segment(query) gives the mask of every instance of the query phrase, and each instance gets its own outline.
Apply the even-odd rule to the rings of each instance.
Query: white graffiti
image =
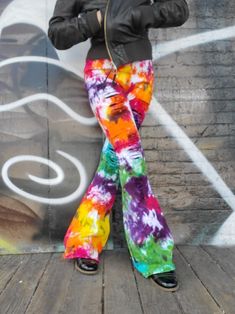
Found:
[[[230,246],[234,246],[235,244],[235,212],[232,212],[232,213],[225,221],[220,227],[219,229],[208,242],[208,244],[221,246],[225,247],[225,246],[229,247]]]
[[[194,163],[211,183],[215,189],[233,210],[235,210],[235,196],[216,170],[201,152],[179,126],[165,110],[154,96],[150,108],[150,112],[159,123],[163,125],[185,151]],[[55,4],[55,0],[49,1],[32,2],[31,0],[14,0],[7,6],[2,15],[0,21],[0,35],[5,27],[21,22],[36,26],[47,33],[48,19],[51,15]],[[73,73],[79,77],[83,78],[82,70],[84,66],[86,53],[89,47],[89,41],[77,45],[66,51],[56,51],[60,60],[56,60],[45,57],[34,56],[11,58],[0,63],[0,67],[17,62],[44,62],[56,65],[64,69]],[[235,26],[231,26],[222,29],[209,31],[164,43],[153,46],[153,59],[157,60],[175,52],[180,51],[197,45],[206,44],[210,42],[231,38],[235,36]],[[4,164],[2,172],[3,179],[7,186],[15,192],[25,197],[39,202],[53,204],[64,204],[78,197],[84,189],[86,184],[82,180],[79,187],[74,193],[69,196],[58,199],[41,198],[25,192],[17,187],[9,180],[8,173],[8,168],[16,162],[25,161],[29,160],[30,155],[12,157]],[[77,122],[92,125],[96,123],[95,118],[87,118],[80,116],[59,99],[53,95],[47,94],[36,94],[8,104],[1,106],[0,111],[10,110],[36,100],[45,99],[54,103],[73,119]],[[50,161],[36,156],[31,156],[36,161],[46,164],[51,167],[57,172],[57,179],[45,179],[39,178],[29,175],[30,179],[38,183],[52,185],[61,182],[63,176],[57,165]],[[80,162],[75,158],[64,152],[56,151],[68,159],[76,166],[80,173],[81,180],[86,177],[85,171]],[[218,243],[221,233],[226,233],[226,228],[234,227],[234,215],[232,214],[223,225],[218,232],[213,244]],[[47,19],[44,18],[47,11]],[[230,245],[233,239],[230,239]]]
[[[181,147],[183,147],[185,151],[191,159],[195,164],[207,178],[211,182],[215,189],[233,210],[235,210],[235,196],[230,189],[222,179],[221,177],[215,169],[202,153],[180,127],[157,101],[154,97],[153,104],[149,107],[151,112],[155,117],[167,130],[177,141]]]
[[[159,60],[159,59],[175,52],[183,50],[191,47],[209,43],[215,41],[227,39],[235,37],[235,26],[231,26],[229,27],[228,27],[217,30],[208,31],[194,35],[179,39],[170,41],[165,43],[161,43],[155,46],[153,46],[153,59],[155,60]]]
[[[47,93],[40,93],[25,97],[20,100],[3,105],[0,108],[0,112],[9,111],[14,109],[39,100],[46,100],[50,102],[54,103],[73,119],[78,122],[82,124],[89,125],[96,125],[97,123],[95,117],[89,118],[83,117],[75,112],[68,106],[65,103],[55,96]]]
[[[18,56],[20,57],[15,57],[4,60],[0,62],[0,67],[3,67],[7,65],[11,65],[17,63],[26,62],[24,63],[35,62],[40,62],[45,64],[46,63],[57,66],[62,69],[66,71],[70,72],[76,75],[81,78],[83,78],[83,72],[73,67],[69,64],[66,64],[64,63],[60,60],[50,58],[41,56]]]
[[[20,162],[24,162],[28,161],[33,162],[37,162],[46,165],[51,168],[56,172],[57,177],[50,179],[45,179],[41,178],[28,174],[28,177],[35,182],[40,184],[52,186],[60,184],[64,178],[64,173],[62,169],[54,162],[44,158],[38,156],[32,155],[25,155],[17,156],[13,157],[6,161],[2,168],[2,177],[6,185],[12,190],[18,194],[31,200],[42,203],[46,204],[57,205],[62,205],[73,201],[80,197],[84,192],[87,185],[86,172],[82,163],[76,158],[61,150],[57,150],[57,153],[67,159],[75,166],[78,171],[80,178],[80,183],[77,189],[71,194],[67,196],[58,198],[50,198],[40,197],[27,192],[19,188],[13,183],[11,181],[8,174],[10,167]]]
[[[56,0],[49,0],[51,1],[43,0],[38,1],[24,0],[14,0],[6,6],[0,17],[0,38],[4,29],[12,25],[23,23],[33,26],[41,30],[47,35],[48,23],[49,19],[52,15]],[[85,63],[86,55],[88,50],[90,46],[90,40],[84,41],[86,42],[79,43],[79,47],[77,45],[67,50],[56,50],[59,60],[62,64],[66,64],[68,70],[72,69],[78,73],[82,73]],[[29,55],[28,58],[32,58]]]

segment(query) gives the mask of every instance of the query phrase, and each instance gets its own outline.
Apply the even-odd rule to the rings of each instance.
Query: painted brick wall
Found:
[[[234,88],[235,84],[234,69],[235,63],[234,22],[235,3],[231,1],[188,1],[191,16],[183,26],[170,29],[151,29],[150,36],[153,48],[156,78],[155,83],[155,97],[167,114],[164,119],[164,113],[157,106],[154,115],[149,114],[140,132],[150,175],[150,180],[174,234],[177,243],[189,243],[193,244],[208,243],[222,245],[230,245],[234,242],[235,218],[233,214],[234,207],[235,177],[235,97]],[[118,236],[123,228],[120,222],[121,211],[118,203],[114,217],[114,233],[117,246],[125,246],[125,239]],[[166,54],[171,48],[171,41],[176,52]],[[168,115],[176,122],[177,127],[168,119]],[[180,128],[185,135],[178,134]],[[188,145],[187,138],[191,141],[192,145]]]
[[[93,118],[84,88],[82,74],[86,52],[89,47],[88,41],[65,51],[56,51],[46,36],[48,22],[56,0],[35,2],[28,0],[0,0],[0,166],[2,173],[0,184],[0,254],[39,251],[63,251],[62,242],[66,229],[74,214],[83,194],[95,171],[104,138],[101,130]],[[231,245],[235,243],[234,193],[235,189],[235,109],[234,74],[235,52],[234,38],[235,30],[235,4],[231,1],[189,1],[190,17],[183,26],[169,29],[151,29],[149,34],[152,44],[155,69],[155,90],[150,110],[140,131],[148,167],[150,181],[175,237],[175,243]],[[120,190],[112,214],[112,227],[108,248],[126,246],[122,222]],[[52,179],[57,176],[59,184],[41,184],[37,178]],[[53,170],[53,164],[47,166],[49,160],[57,164],[64,173],[64,178]],[[36,176],[33,180],[28,174]]]

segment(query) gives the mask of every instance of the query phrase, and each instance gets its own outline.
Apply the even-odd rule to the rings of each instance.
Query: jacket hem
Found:
[[[152,59],[152,47],[149,39],[147,38],[142,38],[135,41],[123,44],[117,45],[113,48],[113,60],[117,67],[121,65],[135,61],[148,59]]]

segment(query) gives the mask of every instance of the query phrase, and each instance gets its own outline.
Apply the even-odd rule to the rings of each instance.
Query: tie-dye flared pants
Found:
[[[115,198],[120,183],[122,193],[122,206],[124,230],[126,239],[132,262],[135,268],[146,278],[152,274],[174,270],[173,254],[174,240],[159,203],[151,188],[147,173],[147,168],[140,137],[138,130],[142,123],[151,101],[154,83],[154,70],[152,60],[135,61],[121,66],[115,71],[109,59],[101,59],[93,60],[87,59],[84,70],[84,79],[91,108],[99,123],[106,137],[101,153],[99,164],[93,179],[86,191],[64,237],[65,250],[63,254],[63,258],[73,258],[80,257],[93,259],[99,262],[99,255],[107,242],[110,231],[110,214]]]

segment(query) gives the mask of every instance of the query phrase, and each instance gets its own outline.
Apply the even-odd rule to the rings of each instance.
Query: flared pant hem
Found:
[[[100,261],[99,256],[98,254],[98,258],[96,258],[94,257],[89,255],[89,257],[86,253],[78,252],[68,252],[64,251],[62,254],[62,258],[65,259],[70,259],[81,258],[85,258],[95,260],[98,264]]]
[[[174,264],[175,263],[159,265],[153,264],[152,265],[141,263],[136,262],[134,258],[132,257],[131,256],[132,263],[135,268],[143,277],[147,278],[150,276],[154,274],[171,271],[171,270],[175,270],[176,268]]]

